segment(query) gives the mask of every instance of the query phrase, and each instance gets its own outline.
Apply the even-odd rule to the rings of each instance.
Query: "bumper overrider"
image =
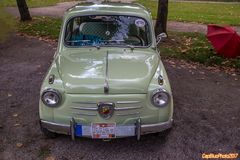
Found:
[[[141,135],[145,135],[145,134],[161,132],[168,129],[172,127],[173,120],[171,119],[168,121],[160,123],[152,124],[141,124],[141,118],[137,119],[136,123],[132,125],[116,125],[116,137],[114,138],[119,138],[136,136],[138,141],[139,140],[140,140]],[[91,127],[91,125],[85,125],[77,124],[74,119],[75,118],[72,118],[69,124],[61,124],[47,121],[43,120],[40,120],[40,124],[41,128],[44,128],[49,130],[50,131],[63,134],[70,135],[71,135],[72,140],[75,140],[75,137],[85,137],[92,138]],[[80,131],[79,129],[78,125],[82,126],[81,127]]]

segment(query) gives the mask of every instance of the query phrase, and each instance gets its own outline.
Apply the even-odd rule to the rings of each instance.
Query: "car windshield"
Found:
[[[130,16],[104,16],[82,16],[73,18],[67,23],[64,41],[67,46],[79,47],[84,46],[125,46],[140,47],[149,46],[151,42],[150,35],[150,29],[148,23],[142,18]]]

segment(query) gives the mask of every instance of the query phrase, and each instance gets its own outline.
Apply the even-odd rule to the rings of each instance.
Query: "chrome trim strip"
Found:
[[[85,116],[96,116],[98,114],[85,113],[77,113],[73,112],[73,114],[75,114]]]
[[[141,134],[143,134],[154,133],[163,131],[172,127],[173,119],[170,120],[162,123],[153,124],[149,124],[141,125]]]
[[[138,120],[135,125],[139,124],[140,122],[140,127],[136,128],[137,129],[136,131],[137,133],[135,134],[139,136],[139,130],[141,135],[142,135],[150,133],[154,133],[163,131],[172,127],[173,120],[171,118],[171,120],[164,122],[153,124],[141,124],[142,122]],[[62,124],[51,122],[46,121],[44,120],[40,120],[40,121],[42,127],[50,130],[54,132],[70,135],[71,135],[71,125],[69,124]],[[84,137],[88,137],[91,138],[91,135],[84,135]],[[126,135],[123,137],[128,137],[128,135]]]
[[[74,142],[75,138],[75,121],[73,117],[70,121],[70,130],[71,138]]]
[[[108,94],[109,90],[109,85],[106,77],[104,85],[104,93],[107,94]]]
[[[135,132],[137,133],[135,133],[137,137],[138,142],[139,141],[141,137],[141,119],[139,118],[136,123],[136,131]]]
[[[44,124],[57,126],[64,127],[70,127],[70,125],[64,124],[59,124],[54,122],[44,121],[46,120],[41,120],[42,125],[43,127],[47,125]]]
[[[61,124],[47,121],[43,120],[40,120],[41,126],[43,128],[45,128],[51,131],[64,134],[70,134],[70,125],[65,124]]]
[[[117,101],[116,104],[131,104],[140,103],[140,101]]]
[[[134,104],[141,103],[141,101],[117,101],[116,104]],[[74,102],[72,103],[81,104],[92,104],[97,105],[97,102]]]
[[[117,111],[128,110],[139,109],[144,108],[142,106],[139,106],[135,107],[115,107],[116,112]]]
[[[116,107],[113,109],[117,111],[130,110],[139,109],[144,108],[142,106],[139,106],[135,107]],[[96,107],[85,107],[81,106],[79,107],[69,107],[72,109],[83,110],[92,111],[96,111],[99,109]]]
[[[135,115],[139,115],[141,113],[137,112],[134,112],[136,113],[118,113],[115,115],[120,116],[124,116]]]
[[[83,104],[92,104],[97,105],[97,103],[95,102],[74,102],[72,103]]]
[[[109,52],[107,50],[106,57],[106,65],[105,78],[104,89],[104,93],[107,94],[108,94],[109,90],[108,77],[108,56]]]
[[[96,107],[71,107],[69,108],[80,110],[86,110],[93,111],[97,111],[99,109]]]

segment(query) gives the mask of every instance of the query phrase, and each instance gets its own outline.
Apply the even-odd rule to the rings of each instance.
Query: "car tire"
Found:
[[[48,138],[52,139],[57,137],[57,133],[52,132],[45,128],[42,128],[41,126],[41,130],[45,137]]]
[[[172,128],[168,128],[170,129],[167,129],[161,132],[157,133],[158,137],[163,138],[161,139],[166,139],[169,134],[170,133]]]

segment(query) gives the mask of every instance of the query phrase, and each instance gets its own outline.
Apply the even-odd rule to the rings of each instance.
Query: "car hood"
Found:
[[[60,76],[63,81],[63,83],[66,93],[93,94],[104,94],[104,86],[108,85],[109,91],[108,89],[108,94],[147,93],[148,86],[155,72],[158,65],[159,60],[158,56],[154,50],[150,49],[143,49],[139,50],[135,49],[133,51],[129,50],[123,50],[119,51],[107,49],[108,50],[101,49],[97,50],[93,49],[86,50],[76,49],[70,52],[61,53],[56,60],[56,62]]]

